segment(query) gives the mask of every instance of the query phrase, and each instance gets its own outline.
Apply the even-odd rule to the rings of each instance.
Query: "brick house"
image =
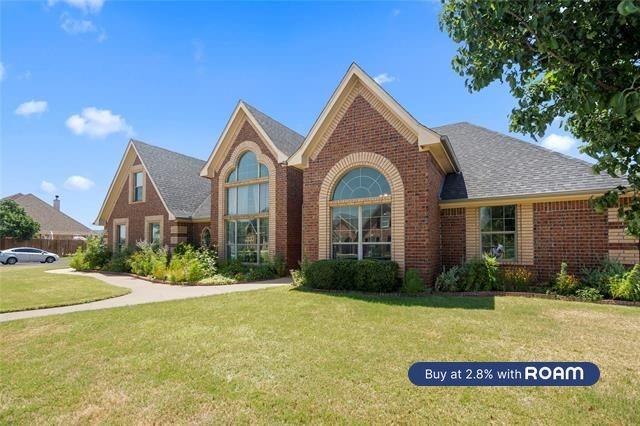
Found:
[[[163,233],[163,242],[170,246],[181,240],[200,242],[199,233],[206,225],[212,242],[217,245],[220,256],[257,264],[274,255],[283,256],[292,268],[302,259],[351,258],[393,259],[404,269],[417,269],[428,283],[443,269],[488,252],[496,253],[504,265],[524,265],[544,281],[558,271],[560,262],[566,259],[572,270],[599,263],[605,256],[630,264],[639,262],[639,241],[625,235],[614,210],[607,215],[596,214],[588,207],[588,199],[626,181],[595,173],[587,163],[469,123],[459,123],[429,128],[415,119],[355,63],[349,69],[305,138],[241,100],[237,105],[208,160],[168,161],[173,156],[186,157],[132,140],[99,217],[113,236],[119,229],[116,224],[129,222],[127,242],[146,236],[144,218],[163,214],[164,227],[173,229],[171,235]],[[148,202],[131,202],[137,170],[141,169],[150,179]]]

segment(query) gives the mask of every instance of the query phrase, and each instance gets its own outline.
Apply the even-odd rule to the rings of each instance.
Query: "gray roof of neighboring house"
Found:
[[[433,128],[437,133],[447,136],[461,167],[461,173],[447,175],[441,194],[441,200],[494,198],[504,196],[519,196],[551,193],[607,189],[626,184],[626,180],[622,178],[613,178],[603,173],[595,175],[589,163],[547,149],[470,123],[463,122]]]
[[[303,142],[305,138],[301,135],[260,111],[259,110],[243,101],[244,104],[254,116],[260,125],[271,139],[278,149],[288,156],[294,153]]]
[[[40,224],[40,234],[69,235],[75,235],[84,236],[91,235],[94,231],[69,216],[61,211],[56,210],[53,206],[32,194],[26,194],[18,193],[2,199],[10,199],[14,201],[22,207],[30,217]]]
[[[171,213],[178,218],[192,218],[207,197],[210,197],[211,183],[208,179],[200,177],[200,171],[205,166],[205,161],[171,151],[136,140],[130,141],[134,146],[161,196]],[[200,210],[200,214],[204,214],[204,210]]]

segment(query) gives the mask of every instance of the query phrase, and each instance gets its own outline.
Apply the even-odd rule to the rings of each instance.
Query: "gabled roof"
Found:
[[[304,140],[304,136],[303,136],[279,122],[247,103],[243,101],[244,105],[247,107],[278,149],[288,156],[289,156],[295,152]]]
[[[190,218],[206,197],[210,195],[211,187],[210,181],[199,176],[199,172],[206,163],[202,160],[171,151],[136,140],[131,140],[149,176],[155,185],[160,196],[164,201],[169,211],[177,218]]]
[[[241,126],[246,120],[251,124],[262,138],[278,162],[283,164],[302,142],[304,138],[303,136],[285,126],[279,122],[241,100],[239,101],[216,144],[209,158],[200,173],[200,176],[211,176],[214,171],[210,170],[212,165],[219,163],[226,154],[225,149],[230,145]]]
[[[598,192],[626,184],[626,180],[622,178],[613,178],[606,174],[594,174],[592,167],[589,163],[482,127],[465,122],[461,122],[433,128],[439,133],[447,136],[460,163],[461,173],[447,175],[441,194],[441,200],[475,200],[491,198],[548,195],[563,193]]]
[[[204,201],[210,194],[210,181],[199,176],[200,171],[204,165],[204,161],[136,140],[131,139],[126,149],[106,196],[95,223],[104,224],[115,202],[126,182],[127,171],[133,164],[135,157],[138,157],[147,174],[149,180],[157,192],[171,219],[191,219],[198,209],[201,216],[206,213],[201,207]]]
[[[369,96],[368,100],[370,104],[380,110],[384,110],[386,119],[413,143],[417,143],[420,150],[431,152],[442,169],[448,172],[458,172],[458,164],[446,138],[442,138],[436,131],[425,126],[418,121],[406,110],[370,76],[355,63],[352,64],[318,117],[302,144],[288,160],[288,164],[300,168],[306,168],[315,151],[323,146],[323,138],[326,139],[334,130],[336,122],[346,110],[358,93],[364,93]]]
[[[77,235],[84,236],[92,234],[92,230],[61,211],[56,210],[54,207],[31,193],[27,194],[18,193],[4,198],[13,200],[23,208],[30,217],[40,224],[40,234],[45,235],[53,234],[56,235]]]

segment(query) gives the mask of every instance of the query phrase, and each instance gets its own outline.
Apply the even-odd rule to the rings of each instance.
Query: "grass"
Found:
[[[0,312],[9,312],[70,305],[100,300],[129,293],[129,289],[109,285],[93,278],[45,273],[47,269],[57,269],[64,266],[56,263],[47,266],[24,265],[16,266],[0,266]]]
[[[484,298],[427,297],[415,298],[320,294],[280,288],[266,290],[2,323],[0,329],[0,423],[268,423],[539,423],[638,424],[640,420],[640,308],[512,297]],[[468,361],[594,361],[601,369],[601,380],[590,388],[418,388],[409,383],[406,369],[417,360]]]

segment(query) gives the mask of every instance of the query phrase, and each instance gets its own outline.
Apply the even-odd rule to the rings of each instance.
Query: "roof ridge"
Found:
[[[240,103],[241,102],[246,106],[264,115],[278,124],[296,134],[302,138],[304,138],[304,136],[295,130],[286,125],[280,121],[274,118],[260,109],[250,104],[246,101],[242,99],[240,99]]]
[[[130,140],[134,145],[136,144],[140,144],[156,149],[168,152],[172,154],[178,155],[184,157],[194,160],[196,160],[204,163],[207,161],[192,156],[175,151],[156,145],[151,144],[137,139],[130,139]]]
[[[536,143],[531,143],[509,135],[481,126],[477,124],[466,121],[459,122],[448,124],[442,126],[438,126],[435,128],[441,127],[457,125],[464,124],[481,129],[487,132],[501,137],[508,138],[513,141],[550,153],[561,157],[565,159],[574,161],[590,167],[594,165],[582,159],[558,152],[551,149],[545,147],[541,145],[536,140]]]
[[[28,193],[26,194],[22,194],[23,198],[24,197],[30,196],[34,198],[39,202],[46,206],[50,209],[57,213],[62,215],[76,223],[89,230],[91,230],[91,228],[90,228],[64,212],[55,208],[50,204],[45,201],[32,193]]]

